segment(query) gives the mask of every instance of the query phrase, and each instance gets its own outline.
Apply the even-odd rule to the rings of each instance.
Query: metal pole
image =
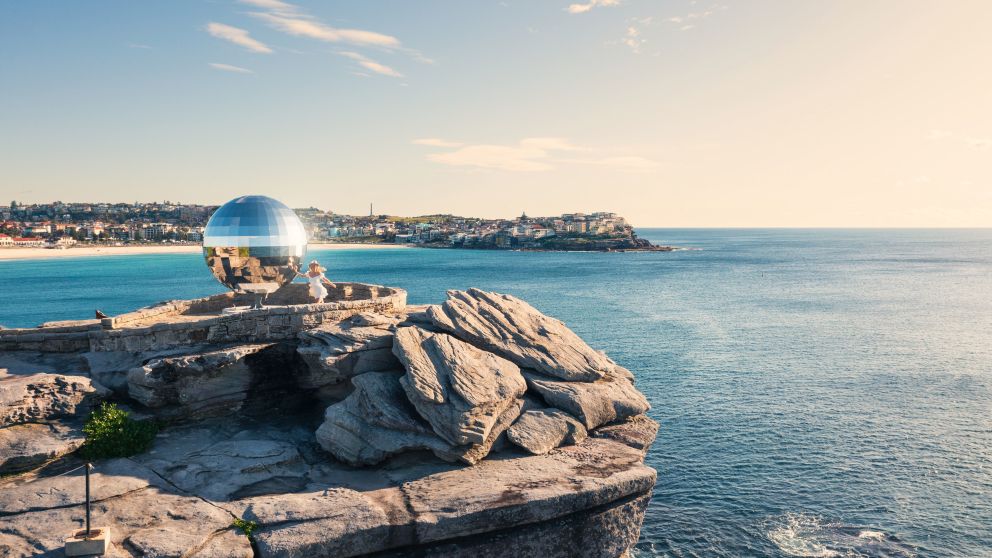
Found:
[[[89,462],[85,467],[85,504],[86,534],[86,538],[90,539],[90,470],[92,466]]]

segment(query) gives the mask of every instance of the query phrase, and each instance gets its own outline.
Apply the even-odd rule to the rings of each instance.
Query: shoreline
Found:
[[[12,261],[74,257],[141,255],[186,253],[193,254],[200,254],[203,248],[199,245],[180,245],[174,246],[154,245],[152,246],[93,246],[75,247],[64,249],[53,249],[36,247],[20,248],[15,247],[5,248],[0,248],[0,261]],[[311,243],[308,247],[312,250],[398,249],[409,248],[405,245],[387,244],[333,243]]]

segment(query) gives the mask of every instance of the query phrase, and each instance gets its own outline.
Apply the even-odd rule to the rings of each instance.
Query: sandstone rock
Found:
[[[86,439],[80,428],[58,423],[45,424],[29,423],[9,426],[0,428],[0,474],[22,471],[36,467],[46,462],[72,452],[79,448]]]
[[[210,351],[204,353],[156,359],[141,367],[133,368],[128,374],[128,392],[131,397],[149,408],[161,409],[161,414],[174,418],[204,417],[230,413],[240,409],[252,384],[253,374],[245,359],[271,346],[270,344],[251,344]]]
[[[517,420],[507,431],[507,437],[511,442],[533,454],[542,455],[563,444],[577,444],[587,437],[586,428],[568,413],[554,409],[529,410],[522,414]]]
[[[136,551],[145,556],[203,556],[200,552],[207,551],[209,556],[252,557],[250,545],[246,537],[230,538],[222,536],[233,519],[229,513],[199,498],[176,493],[149,470],[125,458],[98,463],[92,477],[92,524],[110,526],[115,556],[126,556]],[[61,555],[64,536],[82,526],[83,470],[61,476],[20,479],[0,484],[0,522],[3,526],[0,547],[10,557],[43,555],[52,556]]]
[[[355,375],[377,370],[388,370],[397,368],[399,364],[391,351],[394,326],[398,319],[385,315],[362,313],[338,323],[327,324],[299,333],[301,344],[297,350],[307,365],[306,371],[297,375],[299,386],[305,389],[319,388],[327,385],[340,383]]]
[[[490,437],[490,433],[502,415],[514,405],[519,410],[518,400],[526,390],[526,384],[517,366],[506,360],[476,348],[447,334],[428,332],[415,326],[397,329],[393,350],[408,372],[400,380],[409,399],[420,414],[429,422],[436,433],[453,445],[484,444]]]
[[[336,557],[366,555],[386,548],[398,542],[394,533],[403,529],[397,523],[405,514],[402,498],[389,503],[387,493],[400,491],[393,489],[370,497],[365,491],[336,487],[307,493],[257,497],[249,500],[244,514],[265,526],[256,537],[259,550],[262,556],[307,557]]]
[[[644,413],[651,407],[645,398],[627,378],[609,375],[595,382],[565,382],[526,370],[523,372],[531,389],[537,392],[548,404],[571,414],[580,420],[587,429],[593,429],[604,424]]]
[[[512,296],[470,289],[466,291],[448,291],[448,298],[442,305],[428,308],[428,314],[437,326],[463,339],[512,361],[523,368],[530,368],[561,379],[575,381],[592,381],[602,378],[617,366],[602,353],[594,350],[560,321],[543,314],[525,302]]]
[[[591,433],[593,437],[611,439],[622,443],[628,446],[646,453],[655,439],[659,426],[657,422],[644,415],[637,415],[619,423],[598,428]]]
[[[370,372],[353,378],[354,392],[344,401],[327,407],[324,422],[316,432],[316,438],[321,447],[343,462],[356,466],[378,463],[391,456],[402,452],[414,450],[429,450],[445,459],[454,460],[450,445],[435,434],[427,423],[421,419],[405,396],[399,381],[401,372]]]
[[[460,539],[456,542],[441,542],[417,548],[416,557],[421,558],[512,558],[529,557],[552,558],[632,558],[630,551],[638,540],[645,511],[651,496],[646,494],[629,498],[618,503],[574,513],[554,520],[520,526],[507,530],[484,533]],[[404,558],[410,555],[406,549],[376,554],[377,558]]]
[[[23,376],[6,376],[0,379],[0,426],[34,422],[41,422],[88,413],[95,404],[109,393],[104,387],[86,377],[51,374],[35,374]]]
[[[263,525],[255,536],[261,556],[321,558],[359,556],[390,550],[385,556],[531,556],[527,549],[547,549],[551,556],[619,557],[636,542],[644,509],[655,481],[654,471],[640,463],[641,453],[609,439],[588,439],[578,445],[566,447],[552,455],[482,461],[474,467],[437,467],[419,459],[415,464],[334,475],[330,484],[312,483],[299,493],[262,496],[224,504],[234,512]],[[385,473],[393,483],[380,487],[378,479]]]
[[[303,425],[274,429],[267,424],[245,429],[246,423],[217,418],[193,425],[170,428],[159,434],[149,452],[131,458],[148,467],[177,488],[217,501],[275,492],[296,491],[306,484],[304,477],[309,467],[303,456],[307,444],[312,440],[312,431]]]
[[[519,416],[524,402],[523,399],[514,399],[506,409],[498,417],[485,440],[481,442],[467,446],[458,446],[452,449],[460,460],[471,465],[475,465],[488,455],[498,442],[503,434]]]
[[[411,478],[403,483],[402,487],[414,515],[418,542],[423,544],[557,519],[573,513],[603,505],[634,495],[649,494],[654,485],[656,472],[642,464],[640,452],[611,440],[587,439],[581,444],[564,447],[550,455],[484,460],[476,466]]]

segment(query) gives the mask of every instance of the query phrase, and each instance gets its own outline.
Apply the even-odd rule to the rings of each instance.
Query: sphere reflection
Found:
[[[256,292],[271,291],[293,280],[306,253],[307,237],[305,228],[293,210],[277,200],[264,196],[244,196],[234,199],[221,206],[210,218],[204,231],[203,244],[204,255],[207,265],[218,280],[228,288]]]

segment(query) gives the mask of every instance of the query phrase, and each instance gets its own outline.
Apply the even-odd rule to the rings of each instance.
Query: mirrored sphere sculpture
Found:
[[[236,198],[221,206],[209,219],[203,235],[203,250],[206,263],[216,278],[230,289],[252,292],[271,292],[294,279],[306,253],[307,245],[307,235],[304,226],[293,210],[277,200],[264,196],[253,195]]]

